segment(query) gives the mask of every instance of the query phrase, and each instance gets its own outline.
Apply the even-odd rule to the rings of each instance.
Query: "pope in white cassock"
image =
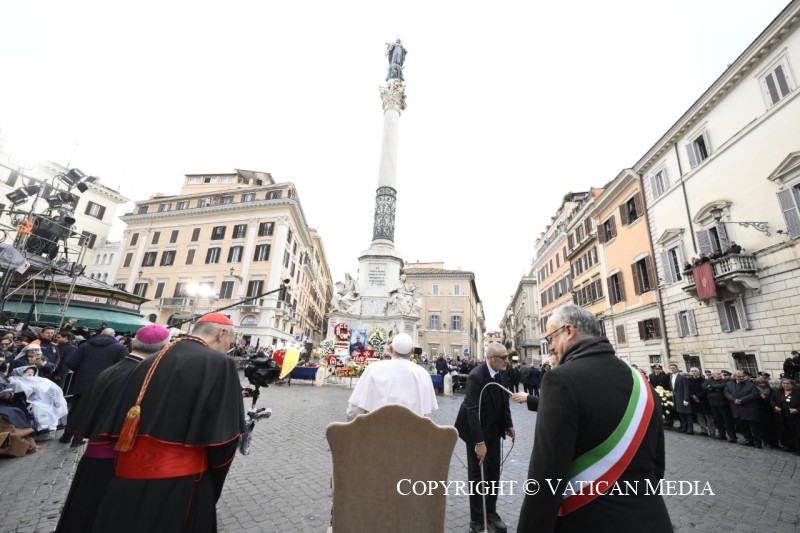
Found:
[[[404,405],[422,417],[438,409],[438,404],[430,375],[421,367],[411,362],[410,357],[413,350],[413,341],[407,333],[398,333],[393,339],[389,349],[392,359],[371,363],[364,371],[350,397],[347,411],[348,421],[360,414],[370,412],[384,405],[391,403]]]

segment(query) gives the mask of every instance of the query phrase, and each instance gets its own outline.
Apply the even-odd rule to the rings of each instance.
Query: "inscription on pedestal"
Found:
[[[369,266],[367,278],[370,286],[381,287],[386,285],[386,264],[370,264]]]

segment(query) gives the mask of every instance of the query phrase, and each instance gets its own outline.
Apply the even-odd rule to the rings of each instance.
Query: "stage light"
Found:
[[[23,203],[31,196],[36,194],[40,191],[40,187],[36,185],[32,185],[25,187],[21,187],[7,194],[6,197],[11,201],[13,206],[15,206]]]
[[[59,191],[46,198],[46,200],[51,209],[58,209],[68,205],[69,206],[74,207],[78,200],[78,196],[74,194],[64,191]]]
[[[65,174],[60,174],[59,179],[71,187],[76,185],[87,177],[83,172],[78,169],[71,169]]]

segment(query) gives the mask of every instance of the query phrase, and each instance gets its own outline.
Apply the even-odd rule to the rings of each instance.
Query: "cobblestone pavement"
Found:
[[[309,382],[297,381],[291,386],[274,386],[264,389],[259,404],[275,409],[272,418],[257,423],[250,455],[235,458],[218,507],[219,530],[225,533],[254,532],[325,532],[330,519],[331,497],[330,481],[331,471],[330,454],[324,432],[329,421],[346,421],[345,408],[350,392],[345,385],[312,386]],[[800,530],[800,457],[774,450],[760,450],[698,436],[685,436],[669,430],[666,434],[667,460],[667,479],[708,482],[715,495],[665,497],[676,531],[793,532]],[[71,448],[52,439],[40,441],[41,452],[26,457],[0,460],[2,518],[0,532],[40,532],[53,531],[82,448]],[[536,414],[512,403],[512,413],[518,437],[513,449],[508,441],[503,454],[508,454],[501,476],[502,480],[526,480]],[[469,520],[467,496],[450,496],[447,505],[447,532],[467,532]],[[522,499],[521,484],[516,485],[513,495],[500,496],[497,510],[514,532]],[[440,409],[431,417],[438,424],[453,424],[463,396],[439,397]],[[459,439],[451,463],[450,480],[466,479],[465,445]]]

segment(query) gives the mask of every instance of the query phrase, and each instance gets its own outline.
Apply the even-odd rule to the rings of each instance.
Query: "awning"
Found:
[[[90,329],[99,329],[103,323],[118,333],[123,333],[127,331],[134,332],[146,325],[151,324],[148,320],[140,315],[130,314],[113,310],[81,307],[70,305],[64,315],[64,323],[74,318],[78,321],[72,324],[72,328],[83,327]],[[35,312],[31,319],[34,322],[48,323],[58,326],[61,316],[60,306],[56,304],[37,303]],[[15,302],[7,301],[4,310],[11,317],[15,316],[20,319],[24,319],[30,310],[31,302]]]

